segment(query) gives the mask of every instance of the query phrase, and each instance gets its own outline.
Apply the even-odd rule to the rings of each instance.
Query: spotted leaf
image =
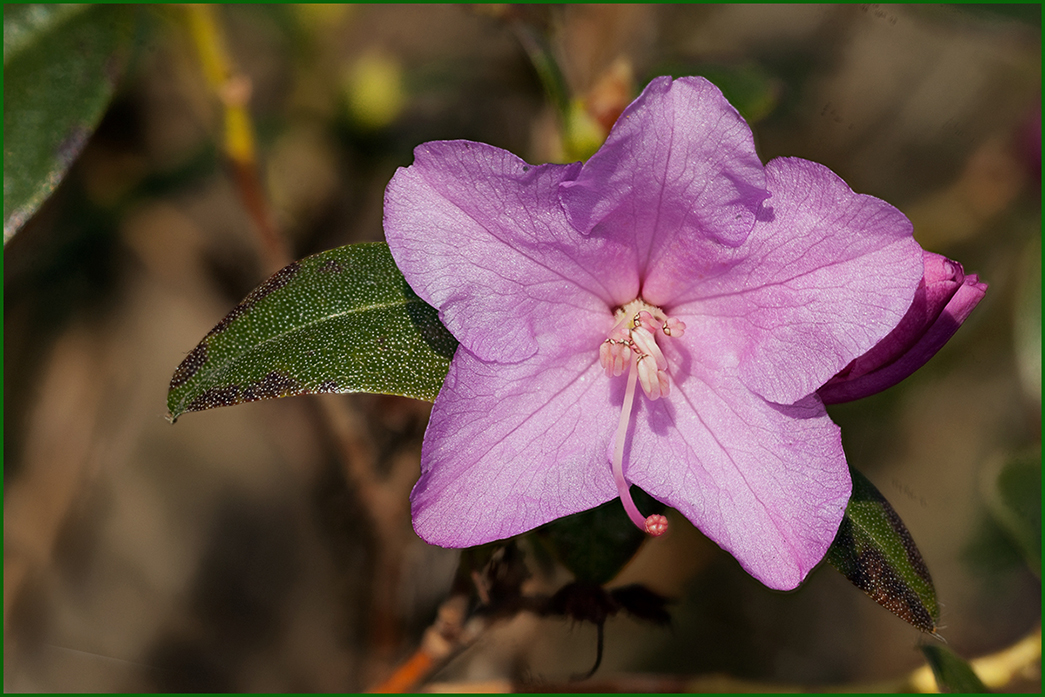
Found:
[[[850,467],[853,483],[853,491],[837,535],[826,556],[827,560],[853,583],[881,605],[909,623],[926,632],[935,634],[939,613],[932,579],[910,534],[893,508],[875,487],[861,474]]]
[[[384,242],[339,247],[288,265],[255,289],[209,332],[182,362],[172,377],[167,403],[172,421],[184,413],[257,400],[323,392],[372,392],[435,400],[458,342],[440,324],[436,311],[413,293],[394,263]]]

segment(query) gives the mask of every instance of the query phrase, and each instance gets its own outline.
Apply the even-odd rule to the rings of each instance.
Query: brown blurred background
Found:
[[[221,109],[207,86],[179,7],[149,9],[137,56],[105,118],[59,190],[4,250],[4,688],[13,691],[351,691],[369,688],[412,652],[450,586],[459,553],[427,546],[410,532],[406,498],[416,473],[428,404],[372,395],[300,397],[186,415],[173,427],[164,419],[167,384],[178,362],[231,307],[271,272],[221,149]],[[1040,569],[1030,569],[987,513],[992,477],[1009,456],[1040,445],[1041,26],[1039,6],[538,6],[223,6],[216,12],[235,65],[249,78],[261,180],[275,224],[294,258],[352,242],[381,240],[382,193],[392,174],[425,140],[461,138],[489,142],[537,163],[568,156],[553,109],[520,39],[522,26],[546,35],[571,91],[598,120],[597,101],[622,91],[629,99],[658,74],[705,74],[730,85],[750,119],[762,159],[791,155],[824,162],[860,192],[882,197],[910,216],[922,246],[958,260],[992,285],[985,299],[948,346],[912,379],[874,398],[832,409],[852,464],[872,479],[907,524],[935,579],[947,646],[967,658],[998,652],[1040,626]],[[921,666],[920,634],[864,596],[830,567],[821,567],[794,593],[773,593],[745,575],[733,560],[676,516],[671,535],[646,545],[616,583],[642,582],[675,599],[671,629],[615,618],[606,626],[606,653],[599,676],[723,674],[762,684],[813,688],[843,684],[873,688]],[[522,615],[496,626],[434,678],[460,685],[557,684],[590,667],[596,647],[593,627]],[[378,535],[350,468],[363,462],[384,494]],[[1039,691],[1040,665],[1007,687]],[[566,576],[534,577],[532,587],[552,591]]]

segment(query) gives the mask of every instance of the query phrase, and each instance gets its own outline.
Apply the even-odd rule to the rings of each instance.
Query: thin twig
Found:
[[[456,656],[473,644],[490,625],[490,620],[481,616],[468,617],[468,597],[462,594],[452,596],[440,606],[435,622],[425,631],[420,646],[406,661],[399,665],[389,677],[369,692],[377,693],[401,693],[415,690]]]
[[[398,640],[397,631],[386,626],[395,613],[392,607],[404,549],[408,541],[408,529],[401,521],[406,495],[401,474],[383,481],[376,476],[376,458],[372,445],[355,413],[343,399],[321,399],[316,410],[316,425],[333,441],[345,478],[358,494],[358,500],[366,513],[370,530],[374,536],[377,561],[371,566],[374,581],[372,651],[379,655]],[[237,192],[254,225],[259,252],[268,270],[273,273],[292,262],[289,250],[274,221],[266,192],[260,179],[253,124],[248,107],[251,93],[251,82],[247,76],[237,71],[230,56],[216,9],[208,5],[186,5],[184,10],[208,86],[222,106],[224,117],[223,151],[230,165]]]
[[[258,163],[253,125],[248,107],[253,87],[249,77],[237,71],[227,50],[223,32],[212,5],[184,5],[184,9],[192,36],[208,87],[222,105],[224,118],[223,151],[230,164],[237,191],[252,220],[266,268],[271,274],[292,261],[289,251],[275,224],[258,173]]]

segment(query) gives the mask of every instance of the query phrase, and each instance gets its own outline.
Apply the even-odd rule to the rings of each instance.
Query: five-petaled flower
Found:
[[[419,145],[412,166],[397,171],[385,194],[385,230],[393,257],[413,290],[434,307],[460,345],[433,408],[422,451],[421,476],[411,495],[414,528],[429,543],[457,548],[502,539],[619,497],[635,523],[658,535],[667,521],[638,513],[627,489],[633,483],[680,512],[768,587],[793,589],[822,558],[837,532],[852,488],[837,426],[828,418],[819,389],[835,402],[883,389],[922,364],[950,334],[933,326],[942,317],[963,320],[984,290],[975,277],[963,277],[958,264],[922,252],[904,215],[879,199],[855,193],[829,169],[813,162],[783,157],[761,165],[749,127],[715,87],[702,78],[658,78],[624,111],[602,148],[585,163],[531,166],[502,149],[462,140]],[[963,287],[979,293],[958,312],[945,310]]]

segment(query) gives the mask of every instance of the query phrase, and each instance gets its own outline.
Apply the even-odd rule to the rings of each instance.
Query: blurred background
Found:
[[[990,284],[988,295],[949,344],[912,379],[870,399],[831,408],[851,462],[890,500],[912,534],[935,580],[946,646],[968,659],[1001,652],[1040,627],[1040,499],[1036,552],[1017,538],[999,503],[998,473],[1012,461],[1031,462],[1041,484],[1041,6],[754,5],[448,6],[233,5],[213,8],[212,19],[238,80],[219,89],[208,79],[199,26],[185,7],[99,7],[90,11],[125,13],[134,32],[110,104],[61,183],[4,250],[4,689],[14,691],[355,691],[375,686],[414,652],[450,588],[460,553],[424,545],[410,530],[407,496],[415,478],[429,404],[376,395],[324,395],[255,403],[165,420],[167,384],[180,361],[234,305],[285,261],[353,242],[382,240],[382,194],[391,176],[425,140],[462,138],[491,143],[534,163],[584,158],[597,146],[618,112],[656,75],[703,75],[717,83],[751,123],[762,161],[786,154],[823,162],[859,192],[880,196],[909,215],[921,246],[959,261]],[[823,565],[794,593],[769,592],[677,515],[670,534],[646,545],[610,586],[639,582],[673,599],[671,627],[655,627],[623,616],[607,621],[600,690],[627,676],[717,677],[767,689],[885,689],[923,664],[920,634]],[[496,689],[565,688],[595,660],[596,632],[591,625],[522,613],[496,624],[432,678],[435,684]],[[225,144],[229,104],[246,105],[257,140],[245,166]],[[1039,658],[1005,679],[1004,690],[1040,691]],[[527,589],[554,592],[569,576],[535,569]]]

